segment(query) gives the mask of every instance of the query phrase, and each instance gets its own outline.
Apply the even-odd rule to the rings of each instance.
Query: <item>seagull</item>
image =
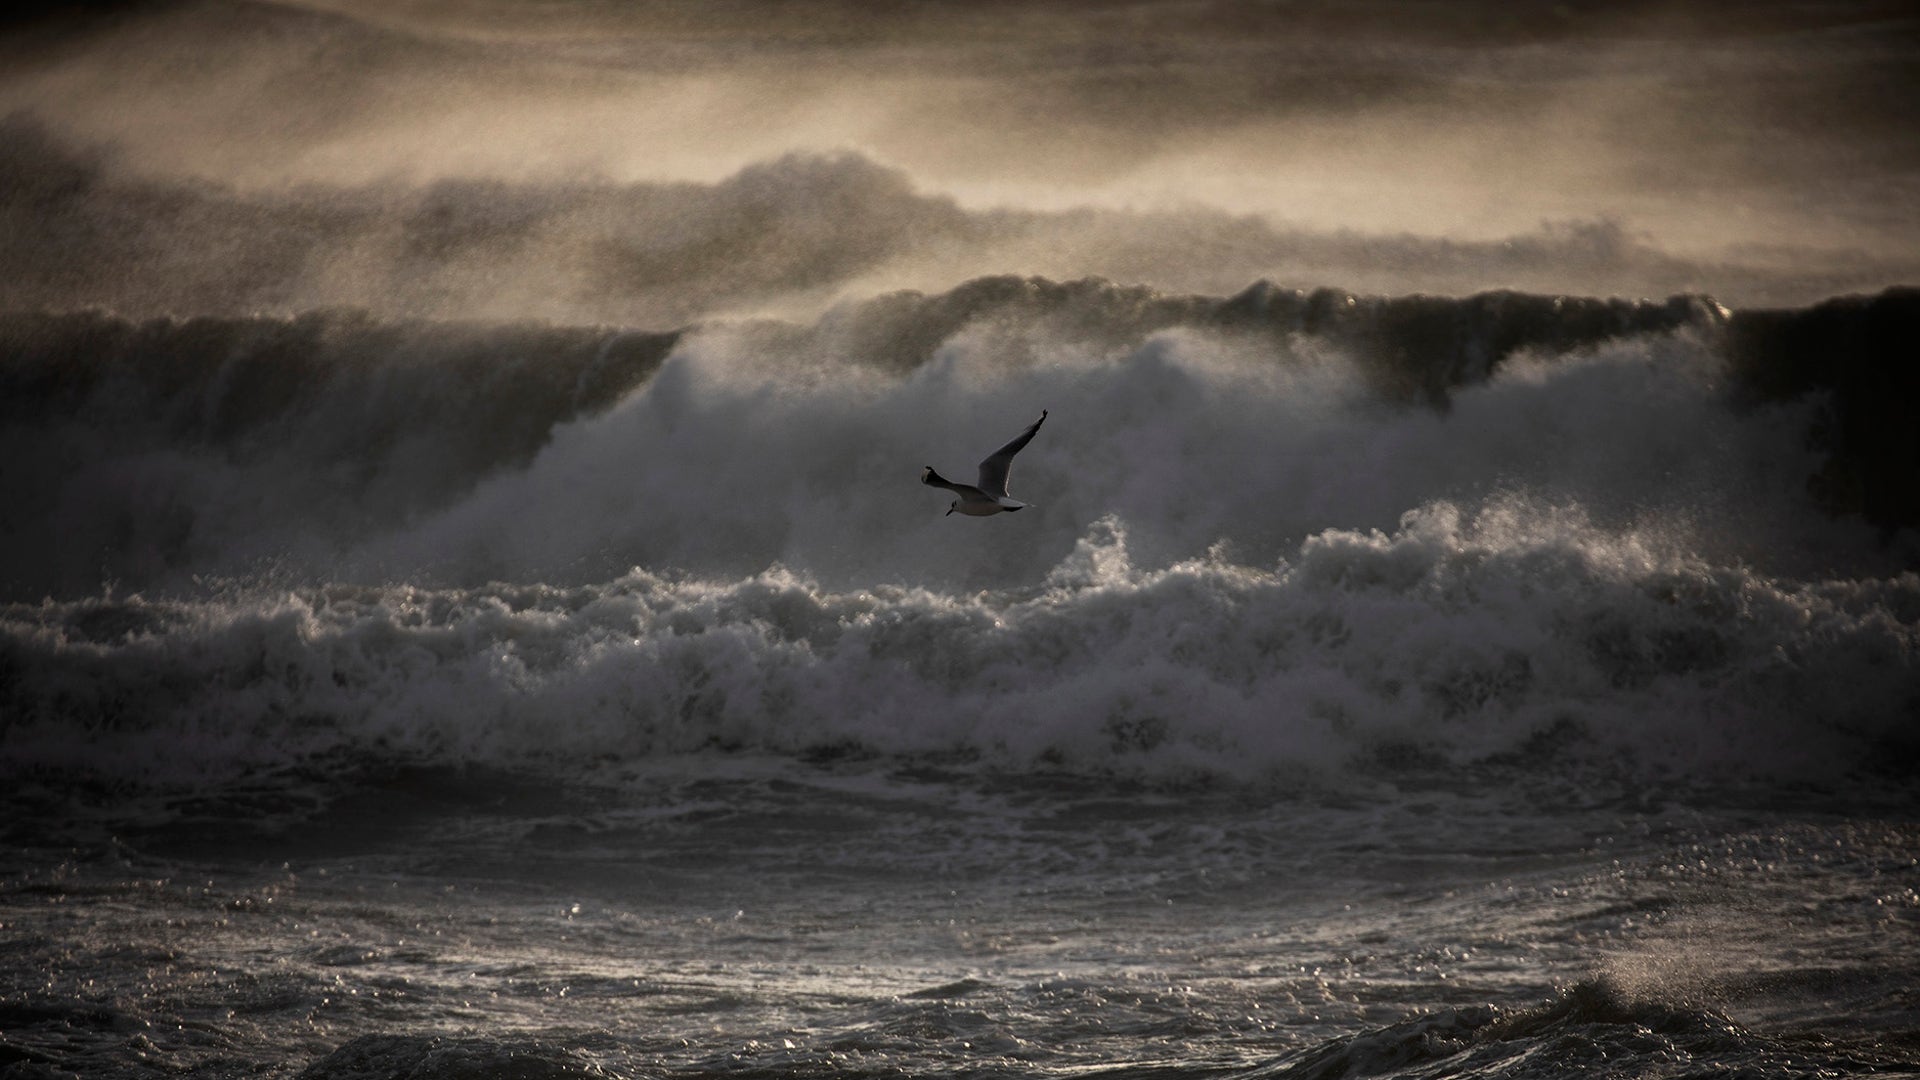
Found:
[[[968,516],[987,516],[1002,512],[1018,511],[1029,505],[1010,498],[1007,489],[1008,476],[1013,458],[1034,436],[1048,415],[1044,409],[1038,419],[1020,435],[979,463],[977,486],[958,484],[943,478],[930,465],[924,468],[921,479],[924,484],[948,489],[959,496],[949,507],[948,516],[957,511]]]

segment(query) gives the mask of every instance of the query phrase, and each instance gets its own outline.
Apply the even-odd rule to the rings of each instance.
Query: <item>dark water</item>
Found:
[[[1611,1075],[1911,1073],[1916,875],[1910,810],[1702,809],[1699,799],[1558,799],[1410,789],[1323,793],[1143,787],[1064,776],[985,781],[926,768],[703,758],[636,770],[618,790],[549,787],[494,773],[409,771],[369,780],[316,811],[285,777],[115,818],[116,836],[91,823],[13,843],[7,879],[6,1053],[22,1075],[272,1074],[321,1076],[1034,1075],[1081,1068],[1122,1075]]]
[[[1609,23],[1579,7],[1509,23],[1300,17],[1329,51],[1248,99],[1272,26],[1218,22],[1040,71],[979,42],[1053,42],[1064,21],[975,41],[975,15],[881,18],[842,41],[776,19],[769,33],[638,8],[652,38],[539,22],[483,33],[449,7],[391,17],[214,3],[43,19],[8,30],[0,103],[0,565],[0,1074],[9,1077],[1439,1077],[1920,1075],[1920,427],[1920,302],[1899,243],[1912,164],[1884,131],[1912,44],[1904,15],[1755,8],[1745,36]],[[1669,145],[1593,126],[1647,170],[1590,220],[1497,237],[1311,225],[1228,204],[1153,211],[1093,204],[1087,174],[1056,177],[1055,204],[988,208],[938,192],[980,181],[954,148],[1004,122],[1037,173],[1063,136],[1115,173],[1190,163],[1198,194],[1271,138],[1239,106],[1356,124],[1352,181],[1437,91],[1468,130],[1506,115],[1517,86],[1628,99]],[[796,132],[828,66],[926,92],[848,153],[766,153],[717,179],[607,177],[547,143],[528,173],[423,164],[489,77],[503,134],[563,82],[575,106],[620,78],[679,79],[675,109],[728,111],[748,76],[787,88]],[[1733,170],[1731,143],[1688,141],[1674,101],[1705,93],[1679,51],[1774,110],[1742,153],[1777,166],[1708,214],[1653,215],[1661,162]],[[1013,473],[1020,514],[942,517],[949,495],[914,482],[926,464],[957,478],[1048,409]],[[293,66],[272,77],[196,49],[208,26]],[[1724,215],[1761,225],[1708,253],[1681,225]],[[1056,107],[1057,131],[995,113],[1015,90]],[[918,121],[984,110],[941,157]],[[1145,70],[1179,83],[1180,115],[1128,80]],[[1772,214],[1815,186],[1826,200],[1787,230]],[[1830,153],[1794,158],[1759,136],[1814,138]],[[301,123],[243,124],[256,94]],[[399,88],[439,106],[396,126]],[[1529,176],[1528,197],[1599,198]],[[287,85],[288,71],[365,77]],[[1068,12],[1116,34],[1107,8]]]

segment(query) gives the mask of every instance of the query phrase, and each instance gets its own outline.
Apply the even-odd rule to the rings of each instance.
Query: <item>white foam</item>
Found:
[[[101,600],[8,609],[3,626],[14,671],[6,755],[12,770],[59,767],[181,778],[347,750],[449,762],[578,770],[599,761],[736,750],[791,754],[837,747],[1009,769],[1257,777],[1365,775],[1381,765],[1430,772],[1492,762],[1541,772],[1590,767],[1708,779],[1835,776],[1868,764],[1881,740],[1896,739],[1912,676],[1920,577],[1797,585],[1705,562],[1637,535],[1605,532],[1580,513],[1508,499],[1474,510],[1439,502],[1409,514],[1394,531],[1331,530],[1308,538],[1291,559],[1265,570],[1206,557],[1152,570],[1130,560],[1128,526],[1112,517],[1095,524],[1040,589],[958,593],[894,586],[839,591],[779,567],[743,579],[670,581],[639,569],[597,587],[497,586],[450,590],[335,588],[198,603]]]
[[[1504,488],[1579,507],[1606,526],[1669,535],[1710,560],[1739,560],[1781,570],[1823,568],[1872,550],[1862,534],[1812,511],[1803,486],[1815,463],[1805,446],[1806,406],[1732,409],[1709,347],[1685,336],[1630,339],[1557,364],[1516,362],[1488,383],[1459,391],[1448,413],[1381,404],[1349,361],[1309,338],[1287,355],[1195,331],[1170,331],[1118,352],[1030,337],[1034,331],[984,326],[952,338],[931,362],[899,378],[838,364],[790,371],[750,333],[716,329],[685,342],[653,381],[614,411],[563,426],[526,470],[497,475],[444,515],[366,544],[347,573],[460,583],[490,578],[594,581],[633,565],[733,576],[783,562],[837,587],[897,581],[968,589],[1033,583],[1068,554],[1089,523],[1109,514],[1127,522],[1134,559],[1163,567],[1225,542],[1240,561],[1266,565],[1326,528],[1390,528],[1406,510],[1440,498],[1475,503]],[[947,529],[914,480],[923,461],[964,453],[990,421],[1026,414],[1032,401],[1057,402],[1045,442],[1022,456],[1020,490],[1036,507],[994,530]]]

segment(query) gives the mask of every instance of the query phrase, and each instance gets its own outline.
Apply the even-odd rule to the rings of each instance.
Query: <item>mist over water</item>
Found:
[[[1606,296],[1707,293],[1730,305],[1799,304],[1913,278],[1915,150],[1908,135],[1915,86],[1910,27],[1874,7],[1631,5],[1440,15],[1416,5],[931,5],[893,10],[550,6],[519,12],[445,5],[202,3],[43,19],[10,36],[0,103],[8,161],[8,304],[109,304],[129,314],[278,311],[342,305],[406,315],[606,321],[660,328],[722,313],[813,314],[831,300],[907,287],[940,292],[983,274],[1096,275],[1178,291],[1231,294],[1253,280],[1385,294],[1513,289]]]
[[[1920,1075],[1910,989],[1920,977],[1920,727],[1919,149],[1912,137],[1920,23],[1891,5],[960,4],[532,5],[204,2],[31,11],[0,30],[0,1073],[36,1076],[1042,1076]],[[1047,409],[1011,474],[1019,514],[949,517],[923,466],[958,480]]]

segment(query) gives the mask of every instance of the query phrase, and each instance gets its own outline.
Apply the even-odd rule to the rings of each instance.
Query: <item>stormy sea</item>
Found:
[[[650,4],[198,0],[32,8],[0,27],[0,1077],[552,1078],[1042,1077],[1183,1079],[1920,1076],[1920,139],[1920,19],[1900,4],[993,3]],[[1019,512],[966,516],[921,470],[961,481],[1046,411],[1010,472]]]

